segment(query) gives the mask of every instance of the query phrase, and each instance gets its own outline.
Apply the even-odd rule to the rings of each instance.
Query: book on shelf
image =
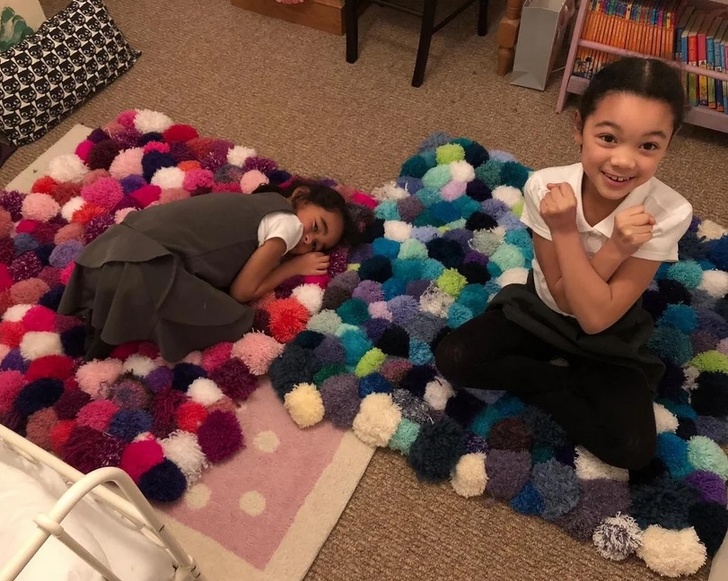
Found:
[[[698,7],[689,0],[585,0],[588,4],[581,39],[627,51],[670,60],[721,73],[728,73],[728,7],[702,4]],[[694,72],[681,71],[681,77],[688,101],[692,107],[700,106],[728,114],[728,80],[714,78]],[[588,80],[605,65],[617,59],[620,55],[593,48],[578,46],[572,74]]]

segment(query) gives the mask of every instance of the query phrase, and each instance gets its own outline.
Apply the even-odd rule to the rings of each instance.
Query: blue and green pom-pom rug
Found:
[[[728,459],[720,446],[727,442],[728,382],[728,235],[722,226],[696,218],[680,244],[680,262],[662,265],[643,302],[657,323],[649,345],[668,365],[655,405],[658,434],[657,456],[645,470],[629,471],[609,466],[567,440],[562,430],[544,413],[503,392],[456,392],[435,373],[432,349],[446,332],[480,313],[503,285],[525,281],[533,254],[530,237],[519,217],[523,206],[522,189],[531,171],[505,152],[487,151],[475,141],[432,135],[402,167],[399,178],[372,193],[379,201],[365,244],[351,252],[349,270],[334,278],[324,293],[322,309],[270,367],[270,378],[293,418],[302,428],[326,419],[343,428],[350,428],[366,443],[402,452],[420,479],[435,482],[449,479],[459,495],[494,497],[522,514],[539,516],[558,525],[575,538],[592,543],[603,557],[619,561],[635,554],[657,573],[672,577],[695,573],[716,553],[728,529],[726,486]]]

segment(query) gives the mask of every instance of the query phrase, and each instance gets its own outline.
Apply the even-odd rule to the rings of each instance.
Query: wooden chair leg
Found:
[[[346,32],[346,62],[353,63],[357,61],[358,57],[358,0],[345,0],[344,7],[344,12]]]
[[[419,42],[414,72],[412,82],[412,87],[420,87],[423,82],[432,38],[435,24],[435,20],[437,0],[425,0],[424,4]]]
[[[479,36],[485,36],[487,32],[488,8],[488,0],[479,0],[478,26],[477,30]]]

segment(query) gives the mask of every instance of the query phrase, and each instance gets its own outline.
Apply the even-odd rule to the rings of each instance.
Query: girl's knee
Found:
[[[457,383],[463,369],[467,365],[466,361],[469,348],[464,342],[460,340],[459,333],[453,332],[443,338],[439,343],[434,353],[436,366],[439,373],[450,382]]]
[[[656,449],[656,433],[654,431],[637,434],[624,434],[613,439],[612,449],[609,453],[609,463],[615,466],[631,470],[638,470],[644,468],[651,462],[655,455]]]

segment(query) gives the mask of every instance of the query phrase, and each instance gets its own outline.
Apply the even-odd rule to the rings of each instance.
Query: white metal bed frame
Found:
[[[0,571],[0,581],[13,581],[51,535],[55,537],[96,570],[108,581],[123,581],[70,535],[62,525],[62,521],[88,493],[104,506],[126,526],[137,531],[168,554],[174,568],[173,581],[206,581],[195,561],[182,547],[160,519],[153,508],[129,476],[120,468],[106,467],[95,470],[86,475],[4,426],[0,424],[0,443],[34,464],[47,465],[58,473],[70,486],[49,511],[35,516],[34,521],[39,528],[26,542],[22,550],[12,557]],[[123,496],[113,489],[111,485],[116,485]]]

